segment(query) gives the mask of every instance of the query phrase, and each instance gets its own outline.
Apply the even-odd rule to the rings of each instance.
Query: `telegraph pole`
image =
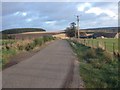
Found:
[[[75,30],[75,39],[76,37],[76,28]]]
[[[79,39],[79,16],[77,16],[77,25],[78,37]]]

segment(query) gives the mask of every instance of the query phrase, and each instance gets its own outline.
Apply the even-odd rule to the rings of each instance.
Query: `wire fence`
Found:
[[[118,50],[118,39],[75,39],[76,41],[86,46],[88,46],[94,48],[100,48],[112,54],[119,55],[120,55],[119,51]]]

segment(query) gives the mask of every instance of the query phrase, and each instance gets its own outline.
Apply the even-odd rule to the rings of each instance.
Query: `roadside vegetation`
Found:
[[[118,77],[120,72],[118,70],[118,66],[120,63],[119,59],[118,58],[113,56],[110,54],[109,54],[105,51],[99,48],[95,49],[92,48],[79,43],[74,41],[69,41],[74,51],[77,55],[80,63],[79,67],[80,75],[82,78],[84,82],[86,88],[118,88],[120,85],[119,86],[120,81]]]
[[[2,54],[1,52],[2,56],[2,60],[1,58],[2,62],[1,60],[2,64],[3,69],[5,65],[10,62],[10,58],[19,53],[25,51],[25,52],[28,51],[34,50],[36,48],[44,44],[49,41],[56,39],[51,36],[44,36],[39,38],[38,38],[31,40],[33,39],[29,40],[31,39],[19,40],[1,40],[0,43]]]

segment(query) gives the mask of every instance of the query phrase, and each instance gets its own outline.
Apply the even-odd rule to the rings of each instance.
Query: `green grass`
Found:
[[[120,83],[120,80],[118,78],[118,65],[120,62],[115,58],[114,58],[110,55],[101,49],[93,49],[89,47],[83,45],[76,42],[70,41],[71,45],[73,48],[73,49],[77,55],[80,63],[79,67],[80,72],[80,76],[81,76],[85,84],[86,88],[117,88],[119,87],[118,82]]]
[[[16,42],[16,40],[11,40],[3,39],[5,40],[0,40],[0,45],[3,45],[12,44]]]
[[[103,39],[100,38],[96,39],[85,39],[86,44],[87,42],[88,44],[87,45],[93,46],[94,47],[98,47],[98,42],[99,44],[99,45],[103,46],[104,48],[106,43],[106,50],[110,52],[113,52],[113,42],[114,44],[114,51],[117,51],[118,53],[118,39],[112,38],[105,38]],[[83,42],[85,41],[82,39],[80,40]]]
[[[16,53],[17,55],[17,51],[14,49],[11,49],[7,50],[2,50],[2,66],[6,65],[5,64],[9,63],[10,60],[9,60],[11,56],[15,55]]]

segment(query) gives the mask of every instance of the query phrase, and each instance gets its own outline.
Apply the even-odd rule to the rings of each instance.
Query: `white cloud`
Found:
[[[99,15],[104,12],[102,11],[103,10],[97,7],[93,7],[88,10],[84,12],[87,13],[95,13],[93,14]]]
[[[28,14],[26,12],[22,12],[22,16],[26,16]]]
[[[51,25],[55,25],[56,23],[56,21],[47,21],[44,23]]]
[[[27,12],[22,12],[18,11],[16,12],[12,15],[19,16],[27,16]]]
[[[113,18],[116,19],[118,18],[118,15],[112,11],[111,10],[107,10],[103,12],[106,13],[108,16]]]
[[[91,7],[91,4],[89,3],[83,3],[85,4],[81,4],[77,5],[77,10],[80,11],[84,11],[85,9],[85,8],[89,7],[87,8]]]
[[[19,15],[21,13],[18,11],[13,14],[15,15]]]
[[[27,22],[31,22],[33,20],[29,18],[30,19],[26,19]]]
[[[98,7],[93,7],[88,10],[84,12],[87,13],[92,13],[96,15],[105,14],[110,17],[116,19],[117,19],[117,17],[118,15],[114,12],[108,9],[102,9]]]

